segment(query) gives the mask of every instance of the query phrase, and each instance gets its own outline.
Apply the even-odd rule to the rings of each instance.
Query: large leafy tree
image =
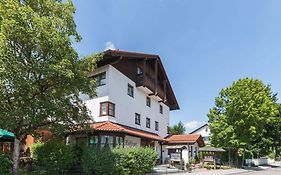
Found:
[[[215,146],[238,149],[247,150],[253,150],[258,147],[260,148],[259,144],[268,142],[266,141],[262,142],[262,141],[270,137],[263,134],[269,129],[268,127],[275,121],[278,114],[278,109],[276,103],[276,95],[271,92],[270,86],[264,85],[263,81],[249,78],[244,79],[240,79],[227,88],[221,90],[220,94],[215,100],[215,107],[211,109],[208,115],[211,131],[212,132],[211,143]]]
[[[258,151],[259,155],[262,155],[274,152],[275,154],[275,158],[277,158],[277,156],[280,156],[281,142],[281,106],[280,104],[276,104],[279,112],[270,122],[266,124],[266,128],[259,137],[256,138],[256,144],[255,149]]]
[[[168,128],[168,133],[173,135],[174,134],[184,134],[186,129],[185,128],[182,122],[180,121],[179,123],[175,125]]]
[[[14,142],[13,163],[13,170],[14,174],[18,174],[19,149],[19,143],[24,140],[27,134],[32,134],[36,129],[47,126],[55,130],[62,130],[90,120],[86,107],[79,98],[79,93],[85,93],[91,96],[95,96],[95,84],[88,79],[88,71],[94,69],[96,59],[89,57],[79,60],[77,52],[72,48],[72,43],[81,39],[76,30],[76,26],[74,22],[73,15],[75,11],[73,4],[69,1],[63,2],[59,0],[6,0],[0,2],[0,127],[13,131],[16,137]]]

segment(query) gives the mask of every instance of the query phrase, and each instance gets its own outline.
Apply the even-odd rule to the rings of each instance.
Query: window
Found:
[[[141,67],[137,67],[137,75],[139,75],[143,74],[143,71]]]
[[[134,97],[134,89],[132,85],[128,84],[128,87],[127,92],[129,96]]]
[[[122,137],[116,136],[116,146],[120,146],[121,144],[121,147],[124,143],[124,138]]]
[[[111,148],[115,147],[114,146],[114,136],[102,135],[104,136],[100,136],[101,147],[105,147],[103,146],[107,145]]]
[[[208,128],[206,126],[205,131],[208,132]]]
[[[164,106],[160,105],[159,111],[162,115],[163,113],[163,107]]]
[[[100,104],[100,115],[106,115],[107,113],[107,102],[104,102]]]
[[[146,127],[149,128],[150,128],[150,118],[146,118]]]
[[[155,121],[155,130],[158,131],[159,129],[159,122]]]
[[[209,136],[205,136],[204,138],[203,136],[203,140],[207,142],[209,141]]]
[[[135,113],[135,124],[140,125],[140,119],[141,121],[140,117],[141,119],[140,114],[136,113]]]
[[[110,102],[103,102],[101,103],[100,104],[100,116],[103,116],[108,115],[114,117],[115,115],[115,104]]]
[[[90,136],[89,139],[89,145],[94,145],[94,146],[98,145],[98,136]]]
[[[108,106],[108,115],[113,116],[115,116],[115,105],[113,103],[109,103]]]
[[[113,148],[120,145],[121,147],[124,143],[124,137],[123,137],[116,135],[90,135],[89,138],[89,144],[90,146],[94,146],[105,147],[103,146],[107,145],[111,148]]]
[[[149,107],[151,107],[151,100],[148,96],[146,99],[146,105]]]
[[[106,72],[102,72],[104,73],[101,73],[92,77],[96,80],[97,86],[101,86],[106,84]]]

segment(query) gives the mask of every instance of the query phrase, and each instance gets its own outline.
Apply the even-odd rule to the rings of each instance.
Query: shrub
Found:
[[[81,158],[81,162],[82,168],[85,174],[88,175],[101,175],[99,174],[106,175],[110,175],[114,173],[115,169],[115,157],[108,146],[103,147],[105,148],[92,147],[88,147],[84,148],[82,157]]]
[[[149,148],[136,147],[130,148],[123,148],[121,147],[110,150],[108,146],[102,148],[92,147],[88,147],[83,150],[82,160],[81,164],[84,172],[87,175],[101,175],[99,174],[106,175],[140,175],[150,171],[154,167],[157,156],[157,153],[153,149]]]
[[[190,163],[186,163],[185,166],[186,166],[186,170],[189,172],[190,172],[192,171],[192,167]]]
[[[140,175],[145,173],[151,171],[155,164],[155,162],[157,158],[157,153],[151,148],[136,147],[128,148],[122,148],[118,147],[120,148],[115,148],[113,151],[115,155],[116,163],[116,167],[115,174],[120,175]]]
[[[12,162],[7,154],[1,153],[0,151],[0,174],[3,175],[7,175],[11,174],[10,172],[11,170]]]
[[[74,156],[74,152],[72,147],[56,141],[50,141],[45,143],[39,142],[35,143],[32,147],[31,154],[32,152],[32,157],[34,160],[39,169],[45,170],[52,173],[53,174],[58,174],[65,169],[70,168],[73,164],[75,160]]]

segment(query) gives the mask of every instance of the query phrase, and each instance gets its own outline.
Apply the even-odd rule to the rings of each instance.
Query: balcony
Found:
[[[165,95],[166,96],[163,88],[162,88],[158,83],[156,88],[155,83],[155,79],[149,76],[145,76],[145,78],[143,74],[141,74],[136,76],[136,86],[147,94],[151,96],[157,100],[157,101],[161,101],[165,99]]]

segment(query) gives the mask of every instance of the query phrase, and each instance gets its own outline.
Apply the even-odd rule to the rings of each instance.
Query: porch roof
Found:
[[[200,134],[187,134],[183,135],[172,135],[167,137],[166,140],[168,144],[177,144],[182,143],[180,144],[187,143],[193,143],[197,142],[200,147],[204,146],[205,145],[202,137]]]
[[[117,132],[123,133],[127,134],[144,138],[148,138],[154,140],[160,141],[164,141],[164,138],[163,138],[156,134],[134,128],[119,124],[108,121],[105,122],[95,123],[91,125],[91,129],[98,131]]]

